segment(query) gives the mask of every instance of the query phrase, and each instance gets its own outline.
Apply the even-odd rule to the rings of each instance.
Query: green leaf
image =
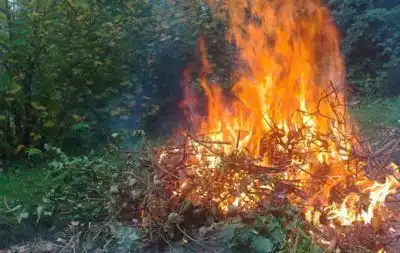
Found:
[[[273,248],[273,243],[267,238],[261,236],[257,236],[252,242],[251,246],[254,250],[255,253],[268,253],[272,252]]]
[[[30,103],[32,104],[31,105],[34,109],[39,111],[44,110],[47,108],[45,107],[39,103],[35,101],[34,101]]]
[[[238,238],[241,243],[246,244],[250,241],[253,235],[253,230],[252,230],[248,228],[242,228],[238,230]]]
[[[277,228],[280,228],[280,224],[279,222],[274,216],[270,215],[268,217],[268,222],[267,226],[269,231],[272,231]]]
[[[271,236],[274,240],[275,245],[276,244],[280,244],[280,246],[283,246],[284,245],[285,235],[282,229],[281,229],[278,228],[273,231],[272,230]]]
[[[25,40],[23,39],[17,39],[19,40],[15,40],[14,43],[15,45],[20,46],[25,44]]]
[[[55,126],[55,122],[51,120],[47,121],[46,121],[43,126],[46,128],[51,128]]]
[[[73,129],[77,131],[80,130],[87,129],[89,128],[89,124],[84,122],[80,122],[76,124],[73,126]]]
[[[19,85],[14,85],[13,89],[8,92],[10,94],[15,94],[22,90],[22,87]]]
[[[25,153],[27,153],[29,157],[34,156],[40,155],[43,152],[40,149],[32,147],[30,147],[26,149]]]
[[[5,13],[1,12],[0,13],[0,20],[2,21],[6,21],[7,19],[7,17]]]
[[[234,236],[234,230],[235,230],[233,226],[231,225],[229,225],[225,230],[223,233],[223,237],[226,244],[227,243],[231,242]]]
[[[291,231],[292,230],[295,228],[298,222],[297,218],[296,218],[292,221],[291,221],[287,228],[287,230]]]

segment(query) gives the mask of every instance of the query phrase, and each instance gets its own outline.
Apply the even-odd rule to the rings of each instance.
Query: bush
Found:
[[[85,156],[79,157],[69,157],[63,153],[60,149],[50,147],[49,151],[55,152],[56,158],[48,164],[49,173],[48,178],[52,183],[51,187],[38,208],[38,219],[45,212],[59,217],[60,221],[78,221],[82,223],[93,222],[97,220],[102,220],[108,216],[108,210],[109,194],[113,179],[114,174],[118,172],[118,167],[102,157],[95,157],[89,158]]]
[[[0,216],[5,223],[15,227],[21,225],[33,226],[50,224],[53,225],[64,225],[73,221],[85,224],[99,220],[104,220],[108,215],[108,204],[110,201],[110,191],[114,177],[119,171],[119,167],[116,159],[107,160],[103,157],[71,157],[66,155],[59,148],[47,148],[48,155],[53,155],[53,157],[46,167],[46,170],[38,170],[30,176],[28,173],[24,173],[23,179],[20,185],[14,178],[7,184],[10,186],[3,186],[4,202],[7,205],[0,205]],[[15,189],[10,193],[9,189]]]
[[[400,45],[396,42],[400,40],[400,5],[397,1],[389,0],[369,1],[371,0],[328,0],[335,20],[343,32],[343,51],[347,68],[350,83],[354,86],[364,95],[392,95],[400,94],[400,90],[399,85],[394,78],[395,72],[399,71],[400,65]]]

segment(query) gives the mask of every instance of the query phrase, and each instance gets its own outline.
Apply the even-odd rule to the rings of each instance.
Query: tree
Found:
[[[400,85],[391,80],[391,76],[400,70],[400,45],[396,42],[400,40],[400,5],[398,1],[388,0],[380,0],[376,1],[366,0],[330,0],[329,3],[333,11],[333,15],[343,32],[343,52],[345,57],[349,78],[352,84],[357,87],[365,94],[400,94]]]
[[[1,133],[2,153],[9,154],[33,148],[42,148],[45,142],[63,146],[68,140],[80,141],[97,132],[89,130],[100,126],[110,113],[109,100],[120,95],[120,87],[132,87],[132,70],[129,66],[140,49],[131,46],[132,38],[128,25],[135,19],[135,12],[127,4],[84,0],[74,1],[69,0],[57,1],[44,0],[28,1],[14,1],[6,0],[1,6],[3,24],[0,31],[0,42],[2,47],[0,99],[0,116],[3,132]]]

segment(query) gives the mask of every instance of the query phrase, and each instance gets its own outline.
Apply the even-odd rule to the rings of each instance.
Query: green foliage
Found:
[[[111,163],[102,157],[70,157],[66,155],[59,149],[53,148],[49,148],[47,152],[55,155],[45,170],[38,170],[34,173],[23,173],[21,179],[4,177],[2,187],[0,193],[6,204],[0,206],[0,217],[7,220],[12,223],[14,220],[20,223],[25,219],[33,219],[37,225],[45,217],[51,218],[55,224],[73,221],[85,224],[90,221],[93,222],[108,215],[109,192],[112,187],[112,183],[113,175],[118,173],[116,162]]]
[[[225,42],[223,22],[212,20],[210,12],[203,1],[178,1],[171,3],[164,1],[125,1],[116,3],[111,1],[77,1],[25,0],[13,1],[5,0],[0,2],[0,106],[0,152],[7,158],[25,153],[27,148],[37,148],[43,151],[45,143],[61,147],[67,151],[77,151],[77,145],[81,150],[102,143],[110,131],[110,121],[117,118],[123,121],[135,114],[146,122],[151,122],[145,127],[156,126],[160,132],[160,125],[155,121],[159,115],[168,114],[177,110],[178,102],[181,98],[181,88],[180,84],[183,69],[192,61],[197,38],[202,34],[209,43],[211,61],[223,63],[216,71],[226,78],[230,64],[228,52],[230,48]]]
[[[28,156],[28,157],[37,156],[43,153],[42,152],[40,149],[32,147],[29,148],[27,148],[25,152]]]
[[[391,95],[400,93],[400,87],[398,83],[398,77],[400,70],[400,45],[396,42],[400,40],[400,4],[392,0],[381,0],[377,1],[365,0],[329,0],[336,21],[344,33],[343,40],[343,52],[345,57],[349,79],[352,84],[358,88],[363,95]]]
[[[5,247],[5,244],[11,242],[18,233],[31,225],[35,226],[37,215],[36,216],[38,204],[42,201],[42,198],[51,186],[51,182],[46,181],[47,171],[42,169],[29,170],[12,165],[15,168],[12,173],[7,174],[0,174],[0,197],[1,201],[0,208],[0,239],[0,247]]]
[[[151,32],[154,36],[147,49],[149,55],[151,68],[150,74],[151,78],[144,81],[150,82],[147,87],[140,89],[138,94],[144,94],[143,99],[139,102],[143,108],[142,115],[148,119],[143,126],[151,134],[158,133],[163,130],[157,120],[159,116],[178,114],[175,112],[180,112],[179,103],[182,98],[182,88],[181,84],[183,76],[183,69],[199,70],[199,64],[200,60],[199,55],[195,55],[196,42],[200,36],[204,38],[206,42],[208,50],[208,57],[213,67],[213,77],[217,78],[221,85],[229,84],[230,75],[232,62],[230,53],[232,49],[226,41],[225,33],[226,25],[223,20],[216,20],[211,18],[211,13],[204,1],[190,0],[186,1],[166,1],[154,2],[151,14],[154,19]],[[152,87],[150,91],[148,87]],[[166,122],[162,122],[161,126]]]
[[[1,9],[5,23],[0,28],[1,33],[0,42],[2,46],[0,74],[1,83],[0,87],[1,129],[5,129],[0,136],[2,152],[13,154],[17,145],[24,145],[24,149],[31,147],[43,149],[44,142],[60,146],[70,139],[76,141],[80,139],[87,141],[93,135],[92,128],[101,128],[103,123],[109,118],[109,105],[106,101],[119,96],[121,87],[136,85],[131,82],[132,70],[126,65],[133,61],[140,48],[131,47],[132,37],[127,25],[135,17],[135,13],[127,5],[103,2],[83,1],[59,1],[37,0],[35,1],[3,1]]]
[[[116,226],[114,235],[116,243],[116,248],[117,252],[125,253],[131,252],[137,248],[138,246],[138,241],[140,238],[139,234],[136,228],[132,227],[124,227],[119,224],[116,225]]]
[[[78,221],[83,223],[92,222],[105,217],[108,213],[107,205],[109,198],[109,192],[112,185],[112,176],[118,171],[116,165],[112,164],[101,157],[94,157],[90,159],[87,157],[70,157],[64,154],[60,149],[52,148],[51,151],[55,153],[56,157],[48,164],[49,173],[47,180],[52,181],[52,186],[42,200],[39,206],[42,210],[55,215],[61,218],[60,220],[72,221]]]
[[[224,232],[224,240],[227,245],[230,252],[251,252],[258,253],[283,252],[318,252],[319,249],[313,245],[311,239],[302,231],[302,227],[298,220],[294,217],[290,220],[286,218],[278,218],[270,214],[265,216],[258,216],[256,220],[253,224],[233,223],[228,226]],[[281,212],[285,212],[283,208]]]
[[[31,171],[21,170],[13,170],[10,175],[0,174],[0,197],[3,201],[0,205],[0,236],[7,241],[0,240],[0,247],[4,247],[22,232],[45,228],[49,226],[59,229],[64,229],[67,224],[69,228],[77,229],[82,232],[82,240],[96,240],[101,245],[118,249],[118,252],[130,252],[137,247],[140,234],[135,228],[123,226],[116,221],[119,212],[111,213],[112,194],[119,189],[114,184],[116,179],[124,178],[124,165],[119,156],[107,154],[89,157],[83,156],[75,157],[67,155],[58,148],[46,147],[45,151],[51,160],[44,169],[36,169]],[[92,228],[90,224],[102,224],[101,234],[97,227]]]
[[[45,181],[47,175],[47,171],[42,169],[34,170],[18,169],[13,173],[9,175],[0,174],[0,198],[4,201],[0,208],[6,208],[3,210],[12,210],[14,208],[19,205],[25,204],[30,205],[35,205],[41,200],[40,196],[44,194],[48,189],[52,183]],[[8,206],[8,209],[5,205],[5,202]]]

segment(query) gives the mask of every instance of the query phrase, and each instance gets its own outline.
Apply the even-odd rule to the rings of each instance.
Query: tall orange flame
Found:
[[[349,160],[351,153],[351,145],[346,122],[347,118],[344,93],[340,92],[344,87],[344,70],[337,30],[331,20],[328,9],[318,0],[229,0],[224,2],[211,0],[209,5],[217,10],[226,10],[230,30],[228,38],[240,51],[240,59],[250,71],[236,82],[231,90],[234,99],[227,100],[220,85],[207,82],[207,74],[211,69],[206,57],[206,47],[203,41],[199,40],[199,52],[202,57],[202,71],[200,77],[200,82],[206,96],[208,113],[205,119],[195,118],[193,110],[187,111],[196,127],[195,132],[207,138],[213,144],[213,149],[222,154],[229,154],[237,150],[255,158],[260,158],[260,165],[269,166],[276,162],[265,155],[270,147],[265,147],[262,143],[268,140],[270,144],[274,137],[269,135],[272,131],[283,135],[272,148],[281,153],[283,157],[292,151],[302,155],[297,158],[292,158],[288,163],[301,169],[283,175],[288,179],[297,181],[299,186],[309,195],[309,205],[321,205],[328,208],[332,219],[341,219],[343,225],[347,225],[356,220],[370,221],[373,207],[364,214],[354,213],[361,197],[355,192],[345,197],[342,205],[332,204],[331,197],[332,189],[345,190],[349,182],[359,180],[368,181],[361,172],[356,177],[357,161]],[[219,156],[209,156],[204,146],[191,143],[198,148],[195,159],[199,165],[194,171],[198,177],[207,177],[220,163]],[[233,205],[244,209],[260,200],[260,196],[249,196],[250,193],[242,193],[228,198],[221,196],[213,199],[224,210]],[[365,190],[370,192],[371,206],[380,205],[393,188],[398,186],[391,180],[383,185],[369,183],[370,187]],[[195,102],[189,87],[185,87],[187,96],[185,103],[187,110]],[[247,175],[244,170],[233,177],[239,181]],[[250,189],[260,183],[255,179],[246,186]],[[227,190],[237,185],[225,185]],[[288,142],[295,138],[297,142]],[[221,145],[217,143],[226,143],[230,145]]]
[[[318,0],[286,0],[272,1],[256,0],[252,1],[242,0],[229,0],[227,5],[231,30],[230,35],[241,53],[240,58],[250,69],[250,74],[241,78],[233,87],[232,92],[237,99],[225,104],[220,86],[207,83],[205,76],[201,75],[201,84],[208,99],[208,120],[202,122],[198,131],[206,133],[219,132],[212,138],[236,143],[240,131],[240,148],[244,148],[254,155],[260,155],[260,144],[265,135],[275,124],[287,132],[292,128],[296,129],[305,125],[309,127],[310,134],[318,132],[322,135],[330,134],[334,130],[339,136],[343,126],[338,125],[338,120],[345,120],[344,99],[343,95],[329,96],[324,99],[320,98],[331,88],[341,89],[344,82],[343,63],[339,48],[338,34],[335,27],[330,21],[328,10],[322,6]],[[203,65],[209,71],[209,64],[203,57]],[[204,44],[200,42],[200,52],[205,52]],[[319,159],[329,159],[329,154],[321,155]],[[335,87],[329,87],[331,83],[335,83]],[[335,104],[335,110],[331,107]]]

